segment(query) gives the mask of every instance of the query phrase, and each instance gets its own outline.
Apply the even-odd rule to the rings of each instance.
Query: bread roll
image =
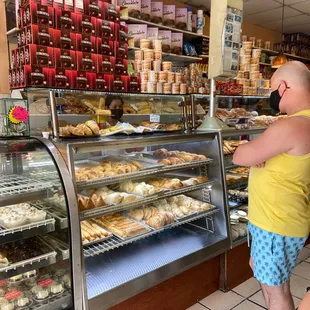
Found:
[[[74,127],[72,126],[68,126],[68,129],[71,134],[77,136],[84,136],[84,132],[79,128]]]
[[[93,134],[92,130],[87,126],[84,124],[79,124],[76,126],[76,128],[80,128],[84,133],[84,134],[88,136],[92,136]]]
[[[128,182],[121,183],[120,186],[120,190],[128,193],[132,193],[134,191],[134,187],[135,188],[133,183],[131,182],[133,181],[126,181]]]
[[[100,131],[100,129],[96,122],[92,120],[88,120],[90,121],[85,122],[85,125],[89,127],[92,131],[94,134],[95,135],[99,135]]]
[[[152,215],[152,212],[150,208],[144,208],[143,211],[144,214],[143,219],[146,220],[150,219]]]
[[[116,205],[121,203],[123,198],[121,194],[119,193],[110,193],[112,194],[108,194],[105,200],[107,204],[112,204]]]
[[[132,161],[131,164],[132,164],[138,168],[139,169],[143,169],[144,167],[142,164],[137,161]]]
[[[128,213],[129,216],[139,221],[143,220],[144,214],[143,210],[141,209],[135,209],[137,210],[133,210],[129,212]]]

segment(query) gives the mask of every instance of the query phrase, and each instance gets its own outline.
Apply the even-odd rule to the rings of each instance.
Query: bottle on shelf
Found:
[[[192,32],[193,28],[192,30],[192,9],[189,5],[187,8],[187,31],[188,31]]]

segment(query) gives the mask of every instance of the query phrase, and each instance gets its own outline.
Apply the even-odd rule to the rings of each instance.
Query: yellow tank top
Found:
[[[267,161],[264,168],[258,168],[252,167],[249,179],[249,221],[253,224],[267,231],[286,236],[297,237],[308,237],[310,230],[310,204],[308,199],[310,191],[310,153],[302,156],[295,156],[284,153],[277,156]],[[310,117],[310,110],[304,110],[289,117],[300,116],[305,116]]]

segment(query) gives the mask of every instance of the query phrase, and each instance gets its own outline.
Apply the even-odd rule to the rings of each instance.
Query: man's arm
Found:
[[[276,122],[272,125],[262,134],[257,138],[250,142],[240,145],[236,150],[234,154],[233,159],[234,164],[244,166],[255,166],[263,163],[269,159],[278,155],[289,151],[293,147],[291,138],[293,134],[295,122],[291,119],[287,119],[285,120],[280,120]]]

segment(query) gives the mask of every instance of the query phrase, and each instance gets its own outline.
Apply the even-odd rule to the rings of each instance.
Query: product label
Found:
[[[46,278],[38,282],[38,286],[44,287],[48,287],[55,282],[54,281],[54,280],[50,278]]]
[[[154,114],[150,114],[150,122],[152,122],[156,123],[160,122],[160,115]]]

